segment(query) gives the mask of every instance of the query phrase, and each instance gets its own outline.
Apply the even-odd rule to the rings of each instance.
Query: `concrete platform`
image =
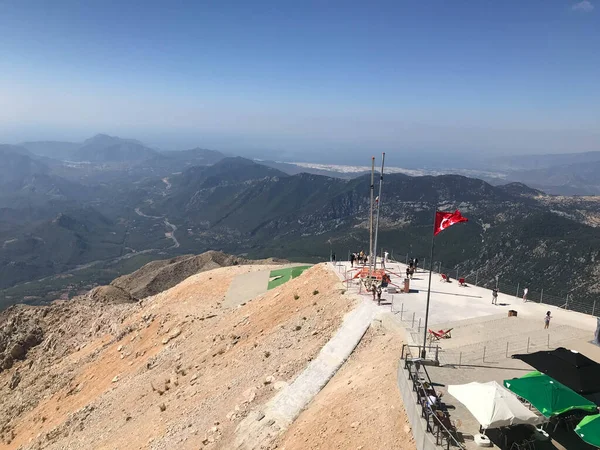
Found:
[[[432,381],[444,395],[443,399],[449,407],[452,420],[460,422],[459,431],[466,436],[465,446],[470,449],[479,448],[468,437],[478,433],[479,425],[473,416],[463,406],[447,393],[447,386],[451,384],[462,384],[474,381],[484,382],[494,380],[500,383],[507,379],[521,376],[534,369],[521,361],[510,358],[513,354],[531,352],[561,346],[577,350],[600,363],[600,348],[591,344],[596,326],[596,317],[543,304],[529,302],[525,303],[519,298],[499,293],[497,305],[492,305],[492,291],[478,286],[460,287],[455,279],[450,283],[442,281],[440,275],[434,272],[432,277],[429,322],[428,328],[435,330],[452,328],[452,338],[433,342],[440,347],[439,353],[440,367],[427,367]],[[385,314],[405,329],[410,344],[423,345],[425,310],[429,272],[420,271],[411,280],[411,293],[392,294],[382,293],[382,306],[376,306],[380,314]],[[559,435],[557,440],[535,447],[541,449],[591,449],[573,433]],[[392,282],[400,285],[404,278],[406,265],[399,263],[387,263],[387,270],[399,275],[392,275]],[[331,267],[341,279],[351,280],[352,274],[349,262],[339,262]],[[346,286],[353,293],[363,290],[356,281],[347,281]],[[544,329],[544,317],[547,311],[551,311],[553,318],[549,329]],[[508,310],[517,310],[517,317],[508,317]],[[369,293],[363,292],[366,299],[373,296]]]

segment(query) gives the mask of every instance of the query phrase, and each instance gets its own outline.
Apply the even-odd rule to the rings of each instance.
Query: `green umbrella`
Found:
[[[592,402],[586,399],[567,387],[548,376],[539,372],[534,371],[520,378],[509,380],[504,380],[504,386],[519,396],[527,400],[546,417],[551,417],[572,410],[582,410],[590,412],[597,412],[597,406]]]
[[[596,447],[600,447],[600,414],[597,414],[584,417],[575,428],[575,431],[580,438],[587,443]]]

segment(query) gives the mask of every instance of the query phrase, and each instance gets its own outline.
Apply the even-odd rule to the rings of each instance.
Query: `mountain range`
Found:
[[[184,151],[160,152],[134,140],[98,135],[81,144],[49,143],[26,143],[21,146],[0,146],[0,155],[6,163],[0,169],[0,306],[23,301],[35,303],[77,293],[135,270],[151,260],[214,249],[254,258],[275,257],[312,262],[326,259],[332,250],[342,257],[349,251],[368,250],[369,175],[343,178],[300,172],[285,165],[263,163],[199,148]],[[426,258],[430,245],[432,211],[460,209],[471,221],[436,238],[436,260],[465,274],[477,272],[482,283],[492,283],[498,275],[514,284],[525,283],[531,288],[570,292],[582,299],[591,299],[600,287],[596,279],[600,230],[600,204],[595,197],[550,196],[530,185],[517,182],[494,186],[482,180],[458,175],[414,176],[397,173],[385,175],[381,203],[379,247]]]

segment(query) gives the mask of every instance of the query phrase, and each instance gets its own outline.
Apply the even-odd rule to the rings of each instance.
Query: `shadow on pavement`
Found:
[[[456,293],[452,293],[437,291],[431,290],[431,294],[432,293],[457,296],[473,298],[482,298],[482,296],[472,295],[467,295]]]

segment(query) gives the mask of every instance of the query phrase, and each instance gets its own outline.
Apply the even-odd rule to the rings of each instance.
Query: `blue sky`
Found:
[[[600,1],[529,0],[321,2],[284,0],[274,1],[152,2],[0,0],[0,141],[11,142],[34,139],[80,140],[100,132],[135,138],[166,148],[184,148],[198,145],[232,151],[280,155],[291,159],[338,158],[367,150],[380,151],[483,154],[566,152],[600,150]]]

